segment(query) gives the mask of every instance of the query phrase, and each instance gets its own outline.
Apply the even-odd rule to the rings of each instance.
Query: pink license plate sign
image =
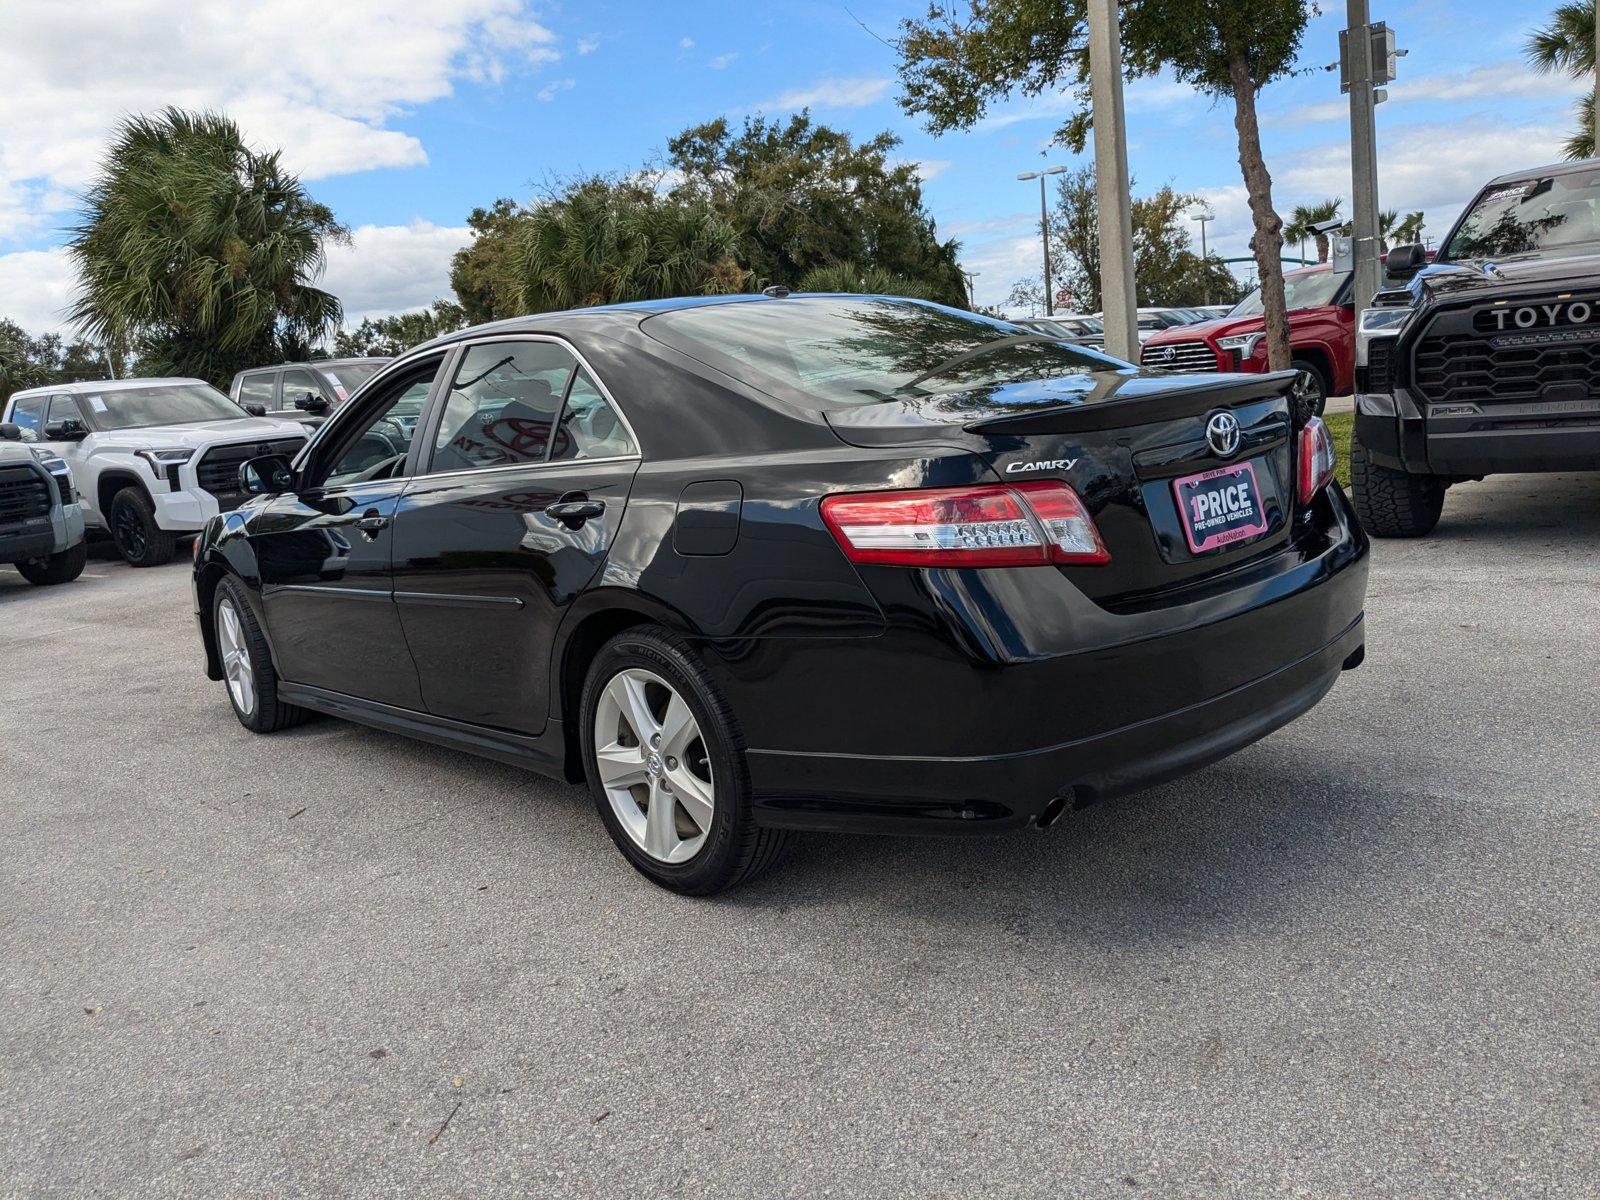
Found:
[[[1265,533],[1269,526],[1265,506],[1259,488],[1254,464],[1247,461],[1176,480],[1173,485],[1189,549],[1196,554],[1254,539]]]

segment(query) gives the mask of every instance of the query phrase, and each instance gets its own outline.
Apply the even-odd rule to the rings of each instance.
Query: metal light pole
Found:
[[[966,281],[967,287],[969,307],[976,308],[976,304],[974,295],[975,287],[974,281],[982,272],[971,271],[961,270]]]
[[[1191,219],[1199,223],[1202,248],[1202,266],[1208,268],[1208,253],[1206,238],[1206,227],[1208,222],[1214,218],[1213,214],[1206,213],[1191,214]],[[1205,282],[1204,298],[1207,305],[1211,304],[1211,294],[1209,286],[1210,276],[1207,268],[1204,278]]]
[[[1022,182],[1038,178],[1040,189],[1041,236],[1043,247],[1043,261],[1045,304],[1045,316],[1053,316],[1053,279],[1050,259],[1046,189],[1046,176],[1061,174],[1069,169],[1065,166],[1054,166],[1039,171],[1018,173],[1017,179]]]
[[[1110,355],[1136,363],[1139,353],[1136,312],[1130,188],[1123,97],[1123,68],[1116,0],[1088,0],[1091,93],[1098,212],[1098,236],[1101,255],[1104,346]]]
[[[1352,178],[1352,218],[1355,302],[1358,309],[1368,305],[1379,286],[1380,244],[1378,222],[1378,196],[1376,172],[1374,64],[1368,0],[1347,0],[1347,23],[1344,64],[1350,99]]]

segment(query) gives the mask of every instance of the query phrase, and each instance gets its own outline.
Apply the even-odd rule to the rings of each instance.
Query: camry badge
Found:
[[[1242,435],[1238,420],[1230,413],[1226,412],[1217,412],[1210,417],[1206,426],[1206,439],[1208,444],[1217,455],[1226,458],[1236,453],[1242,441]]]

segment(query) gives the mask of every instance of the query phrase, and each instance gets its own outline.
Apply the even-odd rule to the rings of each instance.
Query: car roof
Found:
[[[200,379],[187,377],[154,377],[113,380],[83,381],[23,389],[12,394],[13,400],[27,396],[42,395],[98,393],[164,385],[195,385],[210,386]]]
[[[1575,174],[1593,170],[1600,166],[1600,157],[1580,160],[1524,169],[1507,173],[1492,179],[1484,186],[1489,187],[1520,180]]]
[[[251,374],[266,371],[297,367],[318,368],[365,363],[386,363],[393,360],[390,356],[358,356],[353,357],[287,362],[242,370],[235,375]]]
[[[407,355],[426,349],[443,348],[463,340],[480,338],[486,334],[511,334],[541,332],[558,332],[563,328],[603,327],[607,325],[636,328],[650,317],[665,313],[736,304],[780,304],[789,299],[874,299],[916,304],[929,303],[909,297],[864,293],[813,293],[796,291],[779,296],[745,293],[669,298],[546,312],[506,318],[441,335],[408,351]]]

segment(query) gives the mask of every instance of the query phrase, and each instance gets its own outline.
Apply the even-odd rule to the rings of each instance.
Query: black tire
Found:
[[[54,554],[21,561],[15,564],[17,569],[29,583],[40,586],[58,585],[76,580],[85,568],[88,555],[87,542],[81,542],[65,550]]]
[[[229,577],[220,582],[213,597],[211,617],[220,657],[224,654],[224,605],[231,606],[239,622],[242,646],[249,656],[251,683],[247,690],[250,700],[248,712],[235,696],[228,674],[228,662],[224,659],[224,680],[229,701],[240,723],[253,732],[263,734],[302,724],[313,715],[310,711],[278,700],[277,682],[265,636],[237,581]]]
[[[1351,466],[1352,502],[1361,525],[1371,534],[1378,537],[1413,538],[1425,536],[1435,528],[1441,516],[1445,491],[1445,483],[1436,477],[1394,470],[1373,462],[1358,436],[1353,436],[1351,444]]]
[[[118,551],[132,567],[150,567],[171,562],[175,554],[176,534],[161,529],[157,523],[153,504],[141,488],[130,486],[119,491],[113,499],[108,517],[111,534]]]
[[[1302,423],[1312,416],[1323,416],[1326,407],[1329,383],[1321,368],[1315,364],[1306,360],[1296,359],[1291,362],[1291,369],[1299,372],[1302,378],[1296,384],[1296,404],[1302,410],[1296,414],[1298,423]]]
[[[744,883],[778,862],[789,841],[789,832],[758,827],[751,808],[751,787],[743,737],[737,718],[707,672],[685,643],[660,626],[639,626],[618,635],[601,648],[590,667],[581,696],[581,737],[586,778],[602,821],[621,852],[638,871],[663,888],[689,895],[706,896]],[[713,815],[700,849],[686,861],[674,864],[652,856],[636,843],[617,816],[600,778],[596,756],[596,716],[605,687],[629,668],[641,669],[666,681],[684,699],[698,724],[711,777],[715,781]]]

